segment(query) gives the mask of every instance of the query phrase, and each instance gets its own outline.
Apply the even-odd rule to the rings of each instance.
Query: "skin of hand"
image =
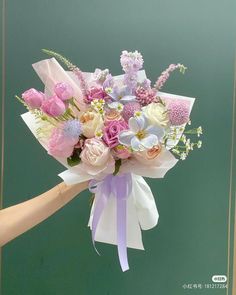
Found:
[[[81,192],[87,188],[88,188],[88,181],[81,183],[72,185],[68,185],[62,182],[45,192],[31,199],[16,205],[0,210],[0,247],[4,245],[15,238],[38,224],[53,214],[65,205]]]

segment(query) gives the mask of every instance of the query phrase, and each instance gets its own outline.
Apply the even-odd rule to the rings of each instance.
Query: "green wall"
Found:
[[[107,295],[134,294],[139,295],[226,294],[226,289],[185,290],[181,285],[191,283],[211,283],[212,274],[227,274],[229,197],[233,83],[235,43],[235,22],[236,0],[181,0],[177,1],[165,0],[99,0],[37,1],[23,0],[18,1],[6,1],[6,69],[5,126],[5,157],[3,206],[5,207],[24,201],[47,190],[61,181],[57,174],[64,171],[63,167],[47,155],[32,135],[19,115],[26,110],[14,98],[14,94],[19,94],[31,87],[42,89],[42,85],[30,64],[47,57],[40,52],[41,48],[55,49],[65,55],[85,71],[93,71],[95,67],[109,68],[114,75],[121,73],[119,57],[122,50],[139,50],[144,56],[146,73],[153,81],[170,63],[181,62],[189,68],[184,76],[174,73],[163,91],[197,98],[192,114],[192,121],[196,126],[202,125],[205,131],[203,148],[194,152],[189,158],[172,169],[163,180],[148,180],[155,195],[160,217],[158,227],[142,233],[146,251],[129,250],[130,271],[121,273],[115,246],[103,244],[98,244],[102,257],[96,255],[91,242],[91,234],[87,226],[89,214],[89,192],[85,192],[53,216],[38,226],[3,247],[2,272],[2,295]]]

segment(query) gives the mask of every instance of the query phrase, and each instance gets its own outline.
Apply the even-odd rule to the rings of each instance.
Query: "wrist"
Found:
[[[59,195],[64,206],[67,203],[79,194],[79,193],[88,188],[88,181],[71,185],[67,185],[64,181],[60,183],[57,186],[59,190]]]

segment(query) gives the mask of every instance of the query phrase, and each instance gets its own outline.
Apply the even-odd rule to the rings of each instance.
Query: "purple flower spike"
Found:
[[[142,68],[143,64],[143,60],[142,56],[137,50],[133,52],[129,52],[125,50],[126,51],[122,51],[121,57],[120,59],[121,65],[125,73],[134,73],[138,71]]]
[[[112,88],[114,85],[114,80],[111,74],[108,74],[106,77],[105,81],[103,83],[103,89],[106,90],[106,88]]]
[[[143,60],[142,56],[138,51],[130,52],[126,51],[122,51],[121,57],[120,60],[122,68],[123,69],[125,73],[124,78],[124,84],[130,89],[131,93],[134,93],[135,90],[137,85],[137,72],[142,68],[143,64]]]

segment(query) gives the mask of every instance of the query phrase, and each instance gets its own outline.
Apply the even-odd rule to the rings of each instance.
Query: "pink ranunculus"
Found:
[[[128,128],[128,124],[123,120],[116,120],[112,121],[108,121],[104,128],[103,133],[104,133],[103,138],[104,141],[111,149],[119,144],[118,137],[119,133],[124,130],[127,130]]]
[[[86,100],[86,103],[90,103],[95,99],[106,99],[107,95],[105,91],[104,92],[103,88],[99,87],[94,87],[89,90]]]
[[[42,103],[45,99],[45,97],[43,93],[33,88],[26,90],[23,94],[22,92],[22,97],[26,103],[29,107],[34,109],[36,108],[40,108],[42,104]]]
[[[110,173],[112,173],[114,169],[114,160],[112,156],[109,148],[105,145],[101,139],[96,138],[92,138],[90,139],[86,139],[84,145],[83,149],[80,155],[82,162],[87,173],[94,175],[109,170]]]
[[[65,112],[66,108],[66,106],[64,102],[55,95],[53,95],[53,96],[43,101],[41,108],[43,112],[50,116],[57,116],[61,115]]]
[[[54,91],[58,98],[59,98],[63,101],[64,101],[68,100],[72,98],[74,93],[73,88],[68,84],[64,82],[59,82],[61,83],[57,83],[54,88]]]
[[[121,114],[118,110],[114,109],[110,109],[108,108],[105,113],[105,122],[107,123],[108,121],[121,120],[122,118]]]
[[[59,157],[66,158],[71,156],[73,152],[74,146],[77,144],[78,140],[77,138],[73,137],[69,137],[65,135],[62,128],[54,128],[52,132],[51,136],[48,143],[48,154],[49,154],[55,157]]]
[[[135,158],[141,163],[145,165],[153,165],[151,164],[155,163],[156,159],[162,153],[163,149],[164,148],[160,145],[157,145],[151,148],[152,149],[137,152],[133,153],[134,157]]]

